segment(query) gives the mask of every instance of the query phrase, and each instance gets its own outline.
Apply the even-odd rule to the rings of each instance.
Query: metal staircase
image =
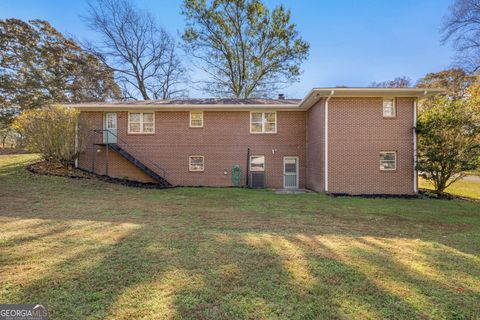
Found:
[[[104,132],[108,132],[108,134],[116,137],[117,143],[103,143],[93,143],[99,145],[103,145],[107,147],[107,149],[113,150],[138,168],[143,172],[156,181],[160,185],[165,188],[173,186],[165,177],[166,173],[164,169],[159,166],[154,162],[148,159],[143,160],[149,164],[147,165],[132,154],[132,152],[127,151],[126,148],[133,149],[127,142],[120,138],[110,131],[105,129],[97,129],[92,131],[96,132],[94,133],[102,134],[102,138]],[[119,141],[121,142],[122,146],[118,143]],[[157,173],[161,171],[161,174]]]

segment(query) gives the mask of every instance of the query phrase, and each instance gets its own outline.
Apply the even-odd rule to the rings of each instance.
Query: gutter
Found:
[[[328,192],[328,116],[329,102],[332,97],[335,93],[335,92],[336,91],[332,90],[327,98],[325,102],[325,122],[324,127],[325,131],[324,136],[325,136],[324,151],[324,165],[325,171],[324,176],[325,188],[324,186],[325,192]]]

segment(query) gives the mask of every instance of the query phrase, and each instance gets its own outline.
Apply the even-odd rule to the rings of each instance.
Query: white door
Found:
[[[298,170],[299,158],[297,157],[292,157],[288,156],[290,157],[284,157],[284,188],[298,188]]]
[[[104,132],[103,137],[104,143],[117,143],[117,113],[111,112],[107,112],[105,113],[104,126]]]

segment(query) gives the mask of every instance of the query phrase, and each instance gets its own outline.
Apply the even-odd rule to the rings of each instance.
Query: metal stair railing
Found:
[[[133,157],[137,159],[141,162],[144,162],[144,158],[143,160],[142,157],[138,157],[135,153],[127,149],[128,148],[135,149],[135,147],[130,145],[124,140],[110,130],[106,129],[94,129],[93,131],[98,134],[102,135],[102,140],[100,141],[103,141],[103,133],[106,132],[107,134],[107,140],[105,144],[110,145],[115,143],[109,143],[108,140],[108,136],[111,135],[115,137],[116,137],[117,141],[116,145],[118,145],[128,153],[130,153]],[[145,160],[159,170],[160,170],[161,174],[159,174],[162,178],[166,179],[166,170],[153,161],[147,158]],[[121,141],[122,144],[119,144],[118,141]],[[122,145],[128,146],[125,148]],[[151,171],[155,172],[155,169]]]

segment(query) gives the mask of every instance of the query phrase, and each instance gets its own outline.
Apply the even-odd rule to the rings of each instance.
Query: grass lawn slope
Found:
[[[0,161],[0,303],[42,303],[48,306],[51,319],[380,319],[479,319],[480,312],[480,204],[458,200],[333,198],[322,194],[276,194],[272,191],[225,188],[182,188],[163,190],[136,189],[94,180],[35,175],[26,171],[23,166],[37,158],[31,155],[2,155]]]

